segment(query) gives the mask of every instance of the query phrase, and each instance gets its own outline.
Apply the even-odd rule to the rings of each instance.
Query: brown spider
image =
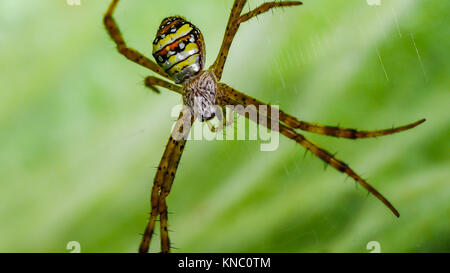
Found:
[[[326,135],[352,139],[374,137],[392,134],[413,128],[426,121],[424,119],[408,125],[390,129],[375,131],[364,131],[314,124],[300,120],[281,111],[275,117],[270,110],[261,110],[263,106],[273,111],[273,107],[246,95],[220,82],[223,70],[233,39],[241,24],[256,16],[273,8],[302,5],[300,1],[272,2],[265,3],[249,12],[242,15],[242,11],[247,0],[235,0],[229,18],[220,51],[215,61],[208,70],[204,70],[205,48],[202,34],[195,26],[181,17],[169,17],[163,20],[153,43],[153,54],[157,63],[152,61],[137,51],[127,46],[117,25],[112,16],[119,0],[113,0],[108,9],[104,18],[104,23],[109,34],[115,43],[118,51],[128,59],[147,68],[168,79],[173,80],[176,84],[151,76],[145,78],[145,85],[159,94],[158,86],[174,91],[182,95],[185,108],[181,114],[170,137],[156,173],[151,193],[151,214],[138,252],[147,252],[150,244],[158,214],[160,215],[161,250],[164,254],[170,251],[166,198],[170,192],[178,165],[193,121],[197,118],[201,121],[208,121],[217,115],[221,116],[225,107],[234,107],[234,111],[272,130],[276,130],[283,135],[293,140],[339,171],[345,173],[379,199],[399,218],[399,213],[387,199],[355,172],[345,163],[296,132],[296,129]],[[266,119],[256,118],[257,115]],[[215,110],[218,105],[219,111]],[[244,106],[239,109],[238,105]]]

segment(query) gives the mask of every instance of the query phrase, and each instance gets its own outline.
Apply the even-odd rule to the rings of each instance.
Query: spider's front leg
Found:
[[[266,127],[271,130],[277,130],[286,137],[293,140],[314,154],[326,163],[330,165],[337,170],[351,177],[359,184],[370,192],[384,204],[398,217],[400,216],[399,212],[394,207],[384,196],[362,178],[345,163],[334,156],[327,151],[314,144],[303,136],[294,131],[294,129],[282,124],[278,124],[278,126],[273,126],[273,122],[278,122],[266,116],[266,118],[259,118],[257,113],[256,113],[250,108],[245,109],[237,107],[233,109],[239,114],[242,115],[259,124]],[[228,97],[224,96],[224,97],[219,98],[221,104],[225,105],[234,106],[240,105],[241,104]],[[259,115],[264,115],[260,112]]]
[[[249,20],[252,18],[264,13],[273,8],[302,5],[302,2],[298,1],[286,1],[284,2],[268,2],[263,4],[251,11],[245,14],[241,15],[238,21],[239,24]]]
[[[306,149],[310,151],[326,163],[330,165],[338,171],[346,174],[355,180],[355,181],[366,189],[377,198],[390,209],[395,216],[400,217],[399,213],[389,201],[379,192],[366,181],[362,178],[354,171],[350,167],[349,165],[338,159],[327,151],[321,148],[307,139],[302,135],[297,133],[292,129],[284,125],[280,124],[279,128],[279,132],[285,136],[295,141]]]
[[[155,63],[149,59],[139,52],[132,48],[127,47],[119,28],[113,17],[114,12],[119,0],[113,0],[110,5],[104,17],[104,24],[110,36],[115,43],[120,54],[124,55],[128,59],[149,69],[153,71],[166,78],[170,79],[169,75]]]
[[[155,224],[158,213],[160,216],[161,250],[164,253],[170,252],[170,243],[168,231],[168,223],[166,197],[169,195],[182,154],[187,141],[187,137],[194,119],[189,110],[184,109],[170,137],[161,160],[154,180],[154,184],[151,193],[151,214],[147,225],[139,248],[139,252],[144,253],[148,252],[152,236],[154,232]]]
[[[279,115],[279,121],[294,129],[298,129],[309,132],[341,138],[355,139],[375,137],[388,135],[408,130],[413,128],[425,122],[425,118],[407,125],[382,130],[366,131],[362,131],[354,129],[315,124],[300,120],[278,109]],[[245,94],[234,89],[223,83],[219,83],[218,86],[221,94],[246,107],[249,105],[253,105],[257,107],[257,109],[262,111],[261,113],[271,118],[272,107]]]
[[[183,88],[180,86],[166,81],[153,76],[149,76],[145,78],[144,82],[145,86],[149,88],[153,91],[159,94],[161,92],[155,86],[159,86],[173,91],[180,94],[183,94]]]
[[[239,26],[239,18],[244,7],[247,1],[248,0],[235,0],[229,18],[226,28],[224,36],[220,50],[216,59],[212,66],[208,69],[215,73],[218,82],[221,78],[222,74],[224,65],[230,48],[235,35],[237,33]]]
[[[268,2],[263,4],[251,11],[242,15],[241,15],[243,8],[247,1],[248,0],[235,0],[230,15],[227,25],[222,44],[220,50],[216,59],[212,66],[208,69],[214,72],[218,81],[221,79],[225,63],[232,43],[241,23],[249,20],[254,17],[259,15],[273,8],[302,5],[302,2],[297,1],[275,2]]]
[[[216,105],[216,115],[217,116],[220,123],[219,127],[214,126],[210,121],[210,120],[205,121],[211,132],[215,133],[218,132],[224,131],[224,128],[228,127],[234,123],[234,116],[232,111],[230,111],[230,114],[228,119],[227,120],[226,111],[226,107],[222,105],[223,106],[220,106]]]

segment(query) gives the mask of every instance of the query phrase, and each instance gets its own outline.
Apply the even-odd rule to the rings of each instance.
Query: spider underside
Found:
[[[157,170],[151,192],[151,211],[149,220],[139,248],[139,252],[148,252],[158,214],[160,218],[161,251],[165,253],[170,252],[170,246],[166,198],[170,192],[178,165],[182,155],[190,128],[196,117],[201,121],[207,121],[218,114],[226,124],[223,114],[225,107],[231,107],[240,105],[246,107],[243,112],[240,107],[233,107],[234,111],[261,125],[273,130],[277,130],[283,135],[293,140],[337,170],[350,176],[382,202],[399,218],[399,213],[388,200],[347,165],[333,155],[313,143],[295,130],[299,130],[337,137],[353,139],[374,137],[387,135],[411,129],[423,123],[425,119],[403,126],[384,130],[372,131],[363,131],[315,124],[300,120],[279,110],[279,117],[271,117],[271,111],[261,111],[259,106],[265,106],[272,110],[271,106],[244,94],[221,82],[222,73],[231,45],[240,25],[252,18],[273,8],[302,5],[300,1],[268,2],[263,4],[249,12],[242,14],[243,8],[248,0],[235,0],[230,14],[221,48],[215,61],[208,70],[203,69],[205,55],[203,38],[200,31],[194,26],[181,17],[169,17],[163,20],[154,43],[154,55],[156,63],[146,57],[139,52],[127,46],[119,29],[113,17],[114,12],[119,0],[113,0],[110,5],[104,17],[104,24],[110,36],[117,46],[117,50],[129,60],[147,68],[163,77],[178,84],[174,84],[156,77],[150,76],[145,79],[145,86],[158,93],[157,86],[171,90],[182,95],[185,108],[180,115],[176,125],[170,137]],[[252,108],[256,115],[265,116],[265,119],[255,118],[251,111]],[[271,125],[276,122],[280,124],[276,127]],[[247,107],[254,104],[254,108]]]

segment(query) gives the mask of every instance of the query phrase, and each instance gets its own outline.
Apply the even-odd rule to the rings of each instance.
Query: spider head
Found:
[[[204,40],[200,30],[180,16],[166,18],[162,21],[153,44],[153,55],[156,61],[174,81],[176,83],[183,83],[197,75],[204,69],[205,49]]]

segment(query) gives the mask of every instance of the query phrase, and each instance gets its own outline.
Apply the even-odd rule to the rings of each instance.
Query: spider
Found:
[[[365,131],[315,124],[300,120],[278,109],[278,115],[273,115],[271,110],[263,111],[260,105],[272,110],[273,107],[240,92],[224,83],[220,82],[229,51],[235,36],[241,24],[263,13],[275,8],[303,5],[300,1],[267,2],[244,14],[242,9],[248,0],[234,0],[219,53],[213,64],[205,71],[205,46],[203,36],[199,29],[182,17],[178,16],[168,17],[163,20],[153,42],[153,55],[156,62],[151,60],[133,48],[128,47],[113,17],[114,12],[119,0],[113,0],[110,5],[104,17],[104,24],[108,33],[116,45],[118,52],[131,61],[149,69],[174,83],[153,76],[145,77],[145,86],[159,94],[157,86],[165,88],[182,95],[184,108],[180,115],[169,139],[155,175],[154,182],[151,192],[151,213],[138,252],[148,252],[158,214],[160,222],[161,252],[166,253],[171,251],[168,229],[168,216],[166,199],[170,192],[192,123],[197,119],[202,122],[208,121],[216,116],[220,118],[226,107],[233,107],[235,112],[269,129],[277,131],[288,138],[293,140],[337,170],[349,176],[366,189],[388,207],[399,218],[399,213],[387,199],[346,164],[333,155],[310,141],[296,130],[301,130],[341,138],[355,139],[382,136],[404,131],[415,127],[424,122],[425,119],[403,126],[389,129],[373,131]],[[257,118],[253,114],[265,117],[265,122]],[[222,116],[222,121],[226,126],[226,117]],[[246,107],[245,109],[237,107],[239,105]],[[256,106],[251,109],[247,106]],[[276,122],[278,126],[272,126]]]

